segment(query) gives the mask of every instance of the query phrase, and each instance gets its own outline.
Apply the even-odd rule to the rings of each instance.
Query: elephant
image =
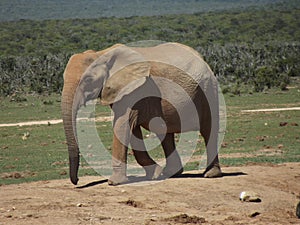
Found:
[[[79,157],[79,150],[76,131],[76,119],[78,110],[89,101],[100,97],[101,104],[110,106],[114,113],[113,128],[112,159],[112,174],[108,181],[109,185],[118,185],[126,182],[128,178],[126,173],[127,151],[130,144],[137,162],[145,169],[146,177],[150,179],[156,179],[162,176],[170,176],[177,175],[183,172],[182,163],[176,148],[174,138],[174,134],[190,131],[199,131],[205,142],[207,153],[207,166],[203,176],[209,178],[222,176],[218,155],[219,110],[218,87],[217,79],[208,65],[197,51],[183,44],[171,42],[166,42],[155,46],[147,47],[132,47],[121,44],[116,44],[102,51],[89,50],[82,53],[72,55],[67,64],[64,73],[64,84],[61,103],[63,123],[67,142],[69,156],[70,176],[71,182],[76,185],[78,181]],[[150,157],[143,142],[142,127],[155,133],[161,142],[166,159],[166,165],[163,169]]]

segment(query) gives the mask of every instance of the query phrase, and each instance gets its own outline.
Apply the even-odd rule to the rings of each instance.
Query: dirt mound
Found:
[[[141,182],[113,187],[107,185],[106,181],[98,177],[80,177],[80,186],[76,187],[67,180],[44,181],[14,185],[6,185],[0,186],[0,196],[1,200],[0,211],[0,224],[150,224],[256,224],[300,224],[300,220],[296,215],[296,207],[300,199],[300,163],[289,163],[281,165],[255,165],[240,167],[227,167],[223,168],[224,177],[215,179],[206,179],[194,172],[187,172],[179,178],[174,178],[159,182],[145,183]],[[244,202],[239,199],[241,191],[253,191],[260,196],[261,202]]]

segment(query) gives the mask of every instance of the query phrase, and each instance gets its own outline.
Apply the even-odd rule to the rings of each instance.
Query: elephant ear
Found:
[[[118,101],[124,96],[129,94],[136,89],[144,84],[146,80],[150,73],[150,63],[144,59],[144,57],[139,53],[128,47],[123,45],[115,49],[108,53],[110,57],[114,58],[113,63],[108,64],[108,70],[109,72],[103,87],[101,94],[101,103],[104,105],[108,105]]]

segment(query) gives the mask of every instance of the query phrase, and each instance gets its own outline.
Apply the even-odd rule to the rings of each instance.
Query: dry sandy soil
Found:
[[[73,186],[69,180],[61,180],[43,181],[14,185],[0,185],[0,224],[140,224],[265,224],[300,224],[300,220],[295,216],[296,206],[300,199],[300,163],[289,163],[281,165],[250,165],[239,167],[227,167],[223,168],[224,177],[215,179],[206,179],[195,172],[188,172],[177,178],[173,178],[158,182],[134,182],[130,184],[112,187],[107,185],[107,181],[99,177],[81,177],[78,186]],[[239,200],[240,193],[247,190],[257,192],[262,202],[243,202]]]

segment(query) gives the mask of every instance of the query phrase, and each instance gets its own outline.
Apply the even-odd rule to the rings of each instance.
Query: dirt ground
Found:
[[[43,181],[13,185],[0,185],[0,224],[141,224],[260,224],[300,224],[300,220],[296,216],[296,206],[300,199],[300,163],[289,163],[280,165],[250,165],[239,167],[223,167],[223,178],[209,179],[203,178],[202,174],[197,174],[197,171],[187,172],[178,178],[173,178],[157,182],[137,182],[137,178],[132,178],[136,181],[126,185],[114,186],[108,186],[106,180],[99,177],[81,177],[78,186],[73,186],[69,180],[61,180]],[[259,196],[262,202],[242,202],[239,198],[241,191],[249,191],[256,192]]]

